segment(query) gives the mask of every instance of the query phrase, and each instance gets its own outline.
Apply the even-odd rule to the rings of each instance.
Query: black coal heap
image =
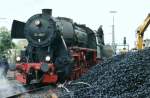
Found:
[[[135,52],[128,52],[127,54],[123,55],[118,55],[112,58],[110,58],[106,60],[101,64],[99,64],[93,67],[88,73],[83,76],[78,80],[75,82],[82,81],[86,82],[92,85],[90,86],[92,87],[83,88],[75,86],[70,87],[69,89],[74,92],[74,97],[77,98],[149,98],[150,96],[150,49],[144,49],[146,50],[142,50]]]

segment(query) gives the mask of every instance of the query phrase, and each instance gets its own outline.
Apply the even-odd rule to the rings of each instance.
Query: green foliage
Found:
[[[15,44],[12,42],[10,32],[6,29],[8,28],[2,27],[0,29],[0,56],[7,55],[11,53],[10,50],[11,48],[15,47]]]

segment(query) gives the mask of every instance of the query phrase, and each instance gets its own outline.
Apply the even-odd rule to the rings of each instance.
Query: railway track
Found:
[[[44,86],[40,84],[29,84],[31,85],[26,85],[20,86],[22,85],[15,87],[14,86],[14,91],[15,89],[18,91],[13,94],[6,96],[8,98],[20,98],[20,96],[32,93],[39,91],[45,90],[48,89],[46,90],[51,89],[57,88],[53,85],[50,85]],[[20,90],[17,90],[21,88],[22,88],[24,89],[24,91]]]
[[[11,86],[6,88],[10,90],[8,91],[12,93],[6,94],[8,93],[4,94],[7,95],[1,98],[38,98],[36,97],[41,98],[67,98],[65,97],[70,98],[75,98],[74,96],[74,92],[75,92],[80,89],[86,88],[90,88],[91,86],[90,84],[83,82],[73,82],[75,81],[67,82],[63,83],[65,84],[53,85],[48,85],[46,86],[36,83],[28,85],[22,85],[16,81],[12,78],[8,78],[6,79],[10,82],[7,84]],[[1,91],[5,93],[5,90],[4,89]],[[53,96],[55,97],[50,97]],[[10,89],[11,87],[11,91]],[[77,89],[74,89],[75,88]]]
[[[74,92],[75,92],[80,89],[87,88],[91,88],[91,85],[83,82],[78,82],[74,83],[72,82],[71,84],[67,83],[68,84],[60,84],[56,86],[57,85],[53,85],[43,86],[39,84],[33,85],[24,85],[24,88],[26,88],[26,91],[15,93],[13,95],[6,97],[9,98],[30,98],[34,97],[32,98],[38,98],[36,97],[41,98],[67,98],[65,97],[70,98],[75,98],[74,96]],[[77,87],[75,87],[79,89],[74,89],[73,90],[74,86],[78,86]]]
[[[6,79],[5,77],[0,80],[0,86],[1,84],[0,89],[0,96],[1,96],[0,98],[20,98],[20,96],[28,94],[30,95],[30,93],[34,93],[35,92],[44,90],[43,91],[43,92],[47,90],[56,88],[56,86],[54,85],[45,85],[45,86],[38,83],[34,83],[27,85],[23,85],[18,82],[15,80],[14,79],[14,72],[9,71]]]

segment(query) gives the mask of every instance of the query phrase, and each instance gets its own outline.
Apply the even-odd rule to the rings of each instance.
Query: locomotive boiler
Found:
[[[89,69],[89,68],[97,63],[97,59],[101,59],[102,55],[102,50],[104,45],[103,32],[102,28],[98,31],[100,32],[95,32],[89,28],[84,25],[78,24],[74,22],[72,21],[74,20],[64,17],[53,17],[52,14],[52,10],[50,9],[43,9],[41,14],[38,14],[34,15],[27,20],[27,22],[21,22],[17,20],[14,20],[12,25],[11,36],[14,39],[27,39],[28,43],[28,44],[25,48],[25,50],[21,52],[20,56],[17,56],[16,59],[15,69],[17,70],[16,79],[17,80],[21,82],[21,83],[28,84],[36,82],[46,84],[52,83],[63,82],[66,80],[73,80],[78,78]]]

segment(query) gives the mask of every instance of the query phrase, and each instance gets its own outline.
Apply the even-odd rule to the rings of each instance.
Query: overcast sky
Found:
[[[130,45],[130,48],[134,47],[134,43],[136,39],[135,33],[137,28],[144,20],[150,11],[150,0],[0,0],[0,26],[6,26],[10,31],[12,22],[13,18],[14,19],[26,22],[28,18],[35,14],[40,13],[41,13],[41,9],[45,8],[49,8],[53,9],[53,17],[60,16],[72,18],[75,22],[82,24],[87,24],[85,25],[89,27],[96,31],[99,26],[99,25],[103,25],[103,28],[105,36],[105,43],[111,43],[111,38],[112,26],[111,28],[112,22],[112,16],[109,12],[113,10],[118,11],[116,12],[118,13],[114,14],[115,18],[115,34],[116,42],[118,43],[122,43],[123,41],[123,36],[127,37],[127,43],[131,44]],[[144,38],[150,38],[150,28],[149,26],[147,30],[145,33]]]

